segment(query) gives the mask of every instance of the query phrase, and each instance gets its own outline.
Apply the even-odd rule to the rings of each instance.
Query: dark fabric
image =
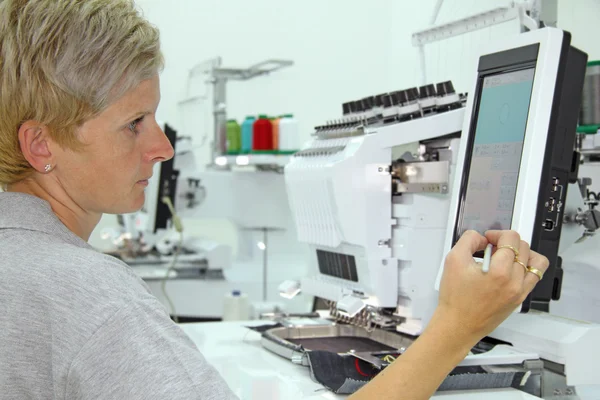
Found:
[[[312,378],[333,392],[341,394],[347,394],[355,392],[361,387],[372,379],[380,371],[371,364],[351,356],[341,356],[335,353],[324,351],[309,351],[308,355]]]
[[[307,351],[311,373],[311,378],[337,394],[350,394],[355,392],[371,380],[380,371],[371,364],[350,355],[340,355],[336,353],[325,351]],[[519,388],[524,372],[518,372],[488,373],[480,367],[456,367],[439,387],[437,391],[486,389],[506,388],[508,387]]]
[[[453,375],[449,375],[438,389],[438,391],[462,390],[483,389],[495,389],[513,387],[518,388],[520,382],[524,375],[524,372],[505,372],[501,373],[473,373]]]

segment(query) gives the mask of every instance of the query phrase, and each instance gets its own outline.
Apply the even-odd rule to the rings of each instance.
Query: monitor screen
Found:
[[[527,124],[535,67],[485,76],[482,81],[474,140],[471,146],[470,163],[465,170],[468,175],[466,190],[456,228],[455,241],[467,230],[475,230],[482,233],[490,229],[510,229],[511,225],[522,152]]]
[[[163,197],[169,197],[174,206],[176,201],[175,196],[177,189],[177,180],[179,175],[179,171],[174,169],[175,157],[160,163],[160,173],[158,177],[158,191],[156,194],[156,206],[153,224],[151,230],[155,233],[160,229],[167,229],[172,216],[169,208],[162,200]],[[176,148],[177,132],[166,123],[164,126],[164,132],[174,148]]]

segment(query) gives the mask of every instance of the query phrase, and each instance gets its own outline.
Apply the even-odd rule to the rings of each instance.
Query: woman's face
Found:
[[[65,149],[58,149],[54,152],[56,163],[54,173],[66,193],[79,207],[89,212],[117,214],[137,211],[143,206],[145,198],[144,191],[152,174],[154,164],[172,158],[174,154],[172,146],[155,119],[155,115],[160,99],[159,78],[157,76],[141,83],[95,118],[86,122],[77,130],[78,138],[86,145],[82,151],[73,151]]]

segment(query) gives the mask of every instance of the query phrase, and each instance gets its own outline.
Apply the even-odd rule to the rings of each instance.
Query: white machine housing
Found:
[[[458,109],[408,121],[370,127],[328,129],[320,133],[297,154],[285,168],[286,184],[299,241],[309,244],[312,262],[321,268],[319,275],[302,278],[302,292],[338,303],[337,310],[351,318],[366,307],[389,308],[396,316],[404,318],[404,323],[398,325],[398,329],[413,334],[418,334],[429,319],[438,302],[433,285],[442,254],[448,208],[447,192],[450,173],[455,164],[459,141],[456,137],[462,126],[464,109]],[[403,194],[392,199],[392,166],[393,152],[407,153],[415,161],[406,164],[407,180],[401,190]],[[439,147],[439,161],[420,161],[418,152],[428,146],[423,143]],[[325,264],[330,265],[333,270],[328,271]]]

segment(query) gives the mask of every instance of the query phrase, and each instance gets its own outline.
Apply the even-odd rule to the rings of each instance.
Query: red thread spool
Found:
[[[259,119],[254,122],[253,129],[253,140],[252,151],[264,151],[273,150],[273,127],[271,122],[266,115],[259,115]]]

